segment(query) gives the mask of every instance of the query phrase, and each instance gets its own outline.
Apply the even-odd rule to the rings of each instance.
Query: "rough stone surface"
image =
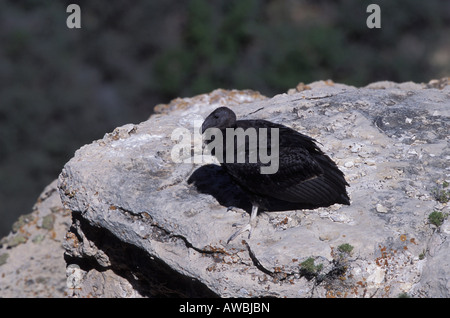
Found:
[[[62,243],[71,223],[70,211],[63,208],[56,186],[57,179],[44,189],[33,209],[32,213],[21,216],[14,225],[11,233],[0,240],[0,297],[63,297],[67,296],[64,254]]]
[[[71,296],[133,296],[310,297],[396,297],[401,294],[416,297],[449,297],[450,262],[448,220],[438,227],[427,222],[432,211],[450,212],[448,203],[438,202],[433,193],[450,179],[450,150],[449,146],[450,86],[433,84],[379,82],[360,89],[328,81],[312,83],[271,98],[264,98],[255,92],[218,90],[211,93],[158,106],[161,112],[139,124],[121,126],[103,138],[81,148],[65,166],[59,178],[59,190],[65,207],[73,211],[73,222],[65,243],[70,292]],[[197,162],[188,163],[192,153],[184,154],[185,162],[173,162],[171,154],[181,139],[171,137],[176,128],[185,128],[195,139],[194,122],[203,120],[213,109],[225,105],[232,108],[240,119],[258,118],[285,124],[316,139],[344,172],[349,183],[350,206],[336,205],[311,211],[297,211],[262,213],[250,239],[244,234],[227,245],[226,240],[235,230],[231,224],[247,222],[249,215],[242,208],[248,208],[248,201],[212,159],[200,156],[193,144]],[[227,206],[236,206],[235,211],[227,211]]]
[[[31,213],[19,218],[9,235],[0,240],[0,297],[114,297],[191,296],[252,297],[265,296],[288,297],[395,297],[405,294],[412,297],[450,297],[450,217],[438,226],[429,223],[428,216],[432,211],[449,214],[450,189],[443,186],[450,181],[449,117],[450,107],[448,78],[426,84],[377,82],[360,89],[327,81],[299,85],[285,94],[269,99],[253,91],[220,90],[190,98],[177,99],[166,105],[157,105],[157,113],[141,124],[121,126],[103,138],[81,148],[67,164],[59,177],[58,189],[55,181],[43,191]],[[170,139],[174,129],[184,127],[193,135],[193,121],[204,119],[215,107],[230,106],[240,118],[261,118],[285,124],[317,139],[345,173],[350,185],[351,206],[335,206],[309,211],[291,211],[260,214],[251,239],[244,234],[227,245],[224,241],[236,230],[231,224],[248,222],[248,201],[211,158],[195,156],[201,163],[174,163],[170,153],[179,142],[179,138]],[[235,211],[227,211],[227,206],[235,206]]]

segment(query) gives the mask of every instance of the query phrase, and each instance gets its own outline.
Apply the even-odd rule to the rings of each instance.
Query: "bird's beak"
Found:
[[[201,134],[203,134],[206,130],[207,129],[211,126],[210,124],[211,120],[208,118],[206,118],[202,125],[201,130]]]

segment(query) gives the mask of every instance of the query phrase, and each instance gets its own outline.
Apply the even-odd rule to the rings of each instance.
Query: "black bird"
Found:
[[[256,218],[259,209],[269,211],[308,209],[331,206],[336,203],[350,205],[350,201],[346,190],[347,183],[342,172],[337,166],[316,144],[316,140],[283,125],[274,123],[264,120],[236,120],[236,115],[232,110],[226,107],[220,107],[213,111],[203,122],[201,129],[206,146],[219,160],[222,166],[232,179],[248,196],[252,204],[252,211],[249,223],[231,236],[228,242],[240,234],[248,230],[250,238],[252,224]],[[226,136],[240,127],[246,132],[256,131],[257,140],[251,140],[252,134],[233,136],[226,142]],[[278,164],[277,169],[268,173],[262,173],[264,167],[269,168],[269,164],[266,157],[261,156],[261,151],[269,153],[274,165]],[[222,133],[222,143],[216,134],[208,136],[210,132]],[[266,128],[267,139],[264,134],[262,128]],[[245,159],[239,161],[239,155],[243,155]],[[217,129],[208,131],[208,127]],[[256,151],[257,156],[252,159]]]

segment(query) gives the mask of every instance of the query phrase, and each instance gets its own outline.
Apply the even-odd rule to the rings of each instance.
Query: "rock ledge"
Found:
[[[450,87],[446,78],[426,84],[379,82],[361,88],[325,81],[299,85],[287,93],[268,98],[254,91],[220,90],[190,98],[177,99],[166,105],[157,105],[155,114],[140,124],[118,127],[102,139],[80,148],[65,166],[58,179],[43,192],[31,215],[22,217],[11,234],[0,241],[0,296],[7,297],[362,297],[450,297],[450,255],[450,208],[445,199],[450,193],[450,150],[449,146],[450,116]],[[243,235],[227,245],[226,240],[235,230],[231,224],[247,222],[249,201],[211,158],[201,157],[191,160],[191,152],[183,155],[184,162],[174,162],[172,153],[181,140],[173,131],[188,133],[193,145],[198,140],[193,127],[215,108],[227,105],[241,118],[259,118],[285,124],[316,139],[344,172],[349,183],[350,206],[336,205],[311,211],[261,213],[251,239]],[[445,216],[440,224],[432,224],[428,217],[434,210]],[[235,211],[227,211],[227,206],[236,206]]]
[[[433,189],[449,181],[449,86],[437,89],[413,83],[398,84],[387,82],[374,83],[365,88],[356,88],[328,81],[315,83],[269,99],[250,91],[216,91],[190,99],[179,99],[167,106],[158,106],[169,114],[157,114],[139,125],[126,125],[77,151],[74,158],[66,164],[59,178],[59,189],[65,206],[73,211],[73,222],[65,244],[72,296],[173,296],[270,297],[393,297],[406,293],[412,296],[448,296],[449,251],[448,244],[448,220],[438,228],[429,224],[427,216],[433,211],[449,212],[448,204],[437,201],[432,194]],[[178,141],[170,138],[176,128],[183,128],[195,138],[194,123],[203,119],[214,109],[224,105],[231,107],[240,118],[261,118],[288,125],[317,139],[345,173],[350,184],[351,206],[335,206],[315,210],[263,213],[250,241],[244,236],[227,245],[225,241],[234,230],[231,224],[246,222],[248,203],[243,193],[233,185],[218,165],[208,161],[189,163],[189,153],[185,162],[175,163],[170,156]],[[226,207],[231,205],[244,209],[228,213]],[[351,246],[351,251],[342,252],[341,246]]]

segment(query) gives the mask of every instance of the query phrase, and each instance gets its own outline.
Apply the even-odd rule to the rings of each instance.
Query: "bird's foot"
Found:
[[[249,231],[248,239],[250,239],[251,234],[252,230],[252,227],[250,223],[249,223],[242,227],[232,235],[231,235],[227,241],[227,245],[228,244],[239,235],[247,231]],[[234,224],[233,226],[235,226]]]
[[[256,218],[258,210],[258,207],[256,206],[252,206],[251,216],[248,224],[247,224],[243,227],[242,227],[236,232],[227,240],[227,244],[239,235],[245,232],[245,231],[249,231],[248,239],[250,239],[251,233],[252,233],[252,229],[256,226],[255,221],[256,223]]]

